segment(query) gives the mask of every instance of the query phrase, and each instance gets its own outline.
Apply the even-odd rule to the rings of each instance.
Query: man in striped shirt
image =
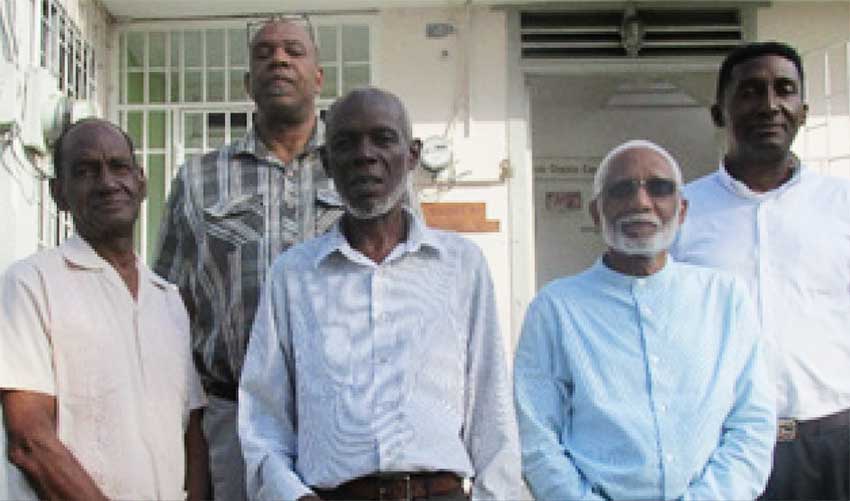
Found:
[[[244,82],[257,107],[253,128],[242,139],[184,164],[173,183],[161,232],[155,271],[179,286],[190,314],[194,357],[210,402],[204,416],[204,431],[210,446],[211,471],[215,498],[230,501],[245,499],[244,466],[236,432],[237,386],[251,327],[265,274],[275,256],[295,243],[325,231],[339,216],[332,187],[321,166],[317,149],[323,141],[323,128],[315,112],[315,99],[324,80],[310,26],[291,18],[275,18],[262,23],[249,44],[250,67]]]

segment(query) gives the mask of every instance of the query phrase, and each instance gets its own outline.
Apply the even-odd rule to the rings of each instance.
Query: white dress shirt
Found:
[[[277,259],[269,276],[254,326],[240,383],[239,430],[247,467],[248,494],[253,499],[294,499],[310,492],[308,487],[331,488],[358,477],[379,472],[443,470],[474,478],[473,499],[518,499],[521,485],[517,431],[503,345],[498,326],[492,285],[487,265],[478,247],[458,235],[426,228],[419,219],[408,213],[409,235],[378,265],[349,245],[338,226],[325,235],[292,248]]]
[[[190,410],[204,405],[204,399],[191,357],[188,317],[176,287],[162,280],[137,259],[139,278],[138,300],[134,298],[116,270],[79,237],[73,237],[59,246],[16,263],[4,274],[0,288],[0,389],[25,390],[55,396],[57,435],[108,498],[116,499],[184,499],[184,437]],[[34,494],[18,468],[5,459],[0,466],[0,499],[35,499]],[[7,440],[5,429],[0,425],[0,448],[5,456]]]
[[[831,414],[850,407],[850,378],[846,375],[850,360],[850,181],[821,175],[801,166],[783,186],[765,193],[756,193],[734,178],[721,166],[718,171],[688,184],[683,191],[690,204],[687,216],[671,252],[679,260],[725,269],[736,273],[746,281],[755,303],[771,356],[772,379],[777,385],[777,414],[781,417],[811,419]]]

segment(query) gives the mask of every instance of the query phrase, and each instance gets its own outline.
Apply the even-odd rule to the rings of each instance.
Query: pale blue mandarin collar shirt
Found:
[[[515,389],[525,477],[538,500],[594,499],[753,499],[762,492],[770,469],[775,430],[773,385],[767,383],[761,337],[745,288],[729,276],[710,270],[668,260],[660,272],[641,278],[624,275],[610,269],[600,260],[583,273],[554,281],[541,290],[527,312],[515,359]]]
[[[499,331],[492,283],[485,259],[476,245],[455,234],[426,228],[420,219],[408,212],[409,234],[380,265],[350,246],[338,226],[325,235],[290,249],[275,261],[255,322],[240,383],[239,432],[246,462],[249,497],[253,499],[294,499],[310,492],[310,487],[331,488],[357,477],[379,472],[448,470],[473,479],[472,499],[517,499],[522,486],[516,421],[502,337]]]

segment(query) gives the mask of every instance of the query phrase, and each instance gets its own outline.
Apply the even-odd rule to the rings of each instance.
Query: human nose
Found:
[[[375,146],[371,140],[367,137],[364,137],[357,141],[355,152],[356,159],[360,162],[370,162],[375,160]]]
[[[107,163],[101,163],[97,171],[96,179],[98,186],[102,189],[109,190],[117,188],[119,186],[118,177],[113,171]]]

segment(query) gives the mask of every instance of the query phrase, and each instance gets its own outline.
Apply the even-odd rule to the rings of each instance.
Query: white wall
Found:
[[[391,9],[380,12],[379,39],[377,43],[378,85],[398,94],[407,107],[414,125],[414,134],[423,139],[433,135],[446,135],[452,142],[454,154],[454,179],[447,183],[436,183],[427,175],[420,176],[423,202],[485,202],[488,218],[500,221],[500,232],[465,234],[482,248],[492,272],[503,331],[508,332],[511,326],[510,305],[509,203],[507,186],[500,178],[500,165],[507,156],[507,92],[505,16],[503,12],[478,7],[470,9],[468,18],[464,7],[439,9]],[[456,33],[441,39],[426,39],[426,23],[447,22],[455,27]]]
[[[850,177],[850,85],[847,66],[850,53],[850,2],[795,2],[774,4],[771,8],[760,10],[758,17],[758,38],[764,40],[776,39],[790,43],[802,53],[806,75],[806,100],[809,105],[808,122],[798,135],[794,149],[806,164],[828,174]]]
[[[0,232],[4,239],[0,249],[0,270],[4,269],[12,262],[36,251],[39,247],[39,219],[41,215],[40,200],[46,193],[43,180],[43,169],[47,160],[23,149],[17,136],[8,134],[0,147],[0,215]],[[70,18],[76,23],[84,37],[88,37],[94,43],[98,61],[97,78],[101,109],[106,110],[107,68],[105,64],[109,59],[106,46],[106,33],[109,28],[108,15],[99,2],[92,0],[65,0],[64,6]],[[40,49],[38,31],[41,0],[20,0],[10,3],[15,6],[13,23],[18,50],[16,71],[20,75],[30,66],[39,64],[39,53]]]

